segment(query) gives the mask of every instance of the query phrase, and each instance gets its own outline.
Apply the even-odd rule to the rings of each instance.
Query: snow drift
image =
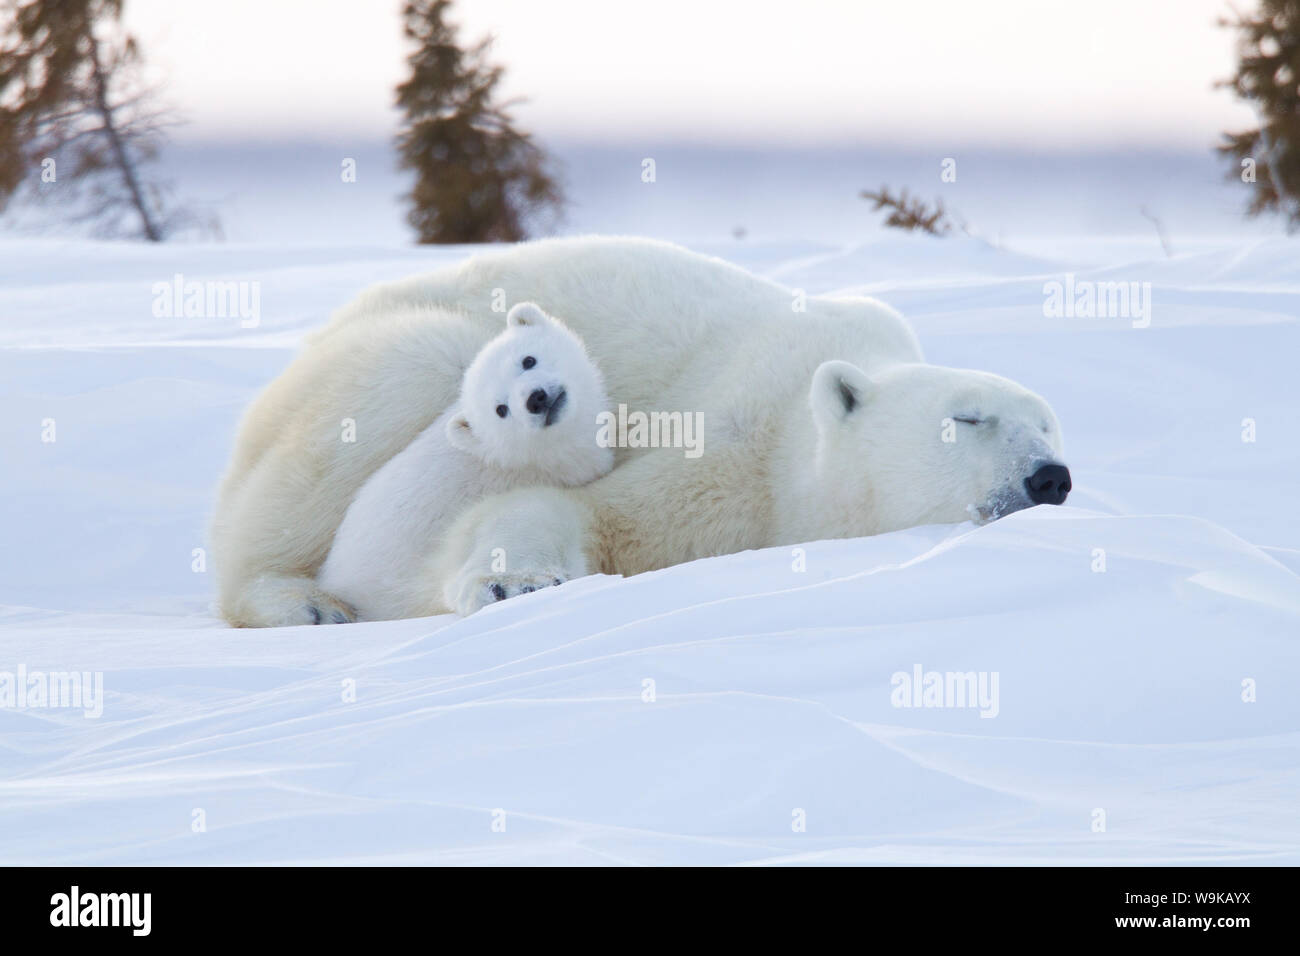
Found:
[[[1022,512],[988,526],[948,526],[724,556],[628,579],[592,577],[508,601],[473,617],[234,632],[213,618],[202,536],[240,410],[284,365],[299,338],[362,286],[464,256],[466,249],[206,246],[152,248],[100,243],[5,242],[0,275],[0,483],[0,671],[101,673],[103,715],[72,707],[0,707],[0,863],[1300,863],[1300,509],[1294,501],[1300,467],[1300,272],[1293,243],[1272,240],[1152,262],[1046,261],[960,240],[891,239],[847,247],[804,243],[702,247],[796,288],[876,294],[910,315],[931,361],[1006,374],[1049,398],[1062,421],[1075,489],[1067,506]],[[1151,282],[1151,327],[1116,318],[1046,318],[1043,285],[1065,278]],[[152,289],[176,276],[260,283],[261,316],[252,329],[229,317],[156,317]],[[948,683],[929,707],[914,674]],[[951,695],[968,680],[985,691],[984,703]]]

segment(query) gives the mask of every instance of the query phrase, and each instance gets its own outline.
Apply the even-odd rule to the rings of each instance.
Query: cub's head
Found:
[[[1034,504],[1063,504],[1072,484],[1063,459],[1061,428],[1051,408],[1042,398],[1010,380],[990,373],[917,364],[898,365],[870,375],[846,361],[822,363],[814,375],[809,397],[817,430],[818,488],[826,491],[829,505],[860,514],[859,524],[874,524],[880,532],[923,524],[972,520],[982,524]]]
[[[613,449],[598,446],[596,416],[610,406],[601,373],[588,356],[580,338],[533,303],[519,303],[507,313],[505,330],[487,343],[474,358],[462,381],[458,412],[448,421],[447,434],[453,445],[496,467],[529,472],[540,480],[565,485],[581,485],[606,473],[613,465]]]

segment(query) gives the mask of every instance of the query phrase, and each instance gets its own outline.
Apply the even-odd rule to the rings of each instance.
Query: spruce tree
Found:
[[[860,197],[873,203],[873,211],[889,209],[884,225],[909,231],[919,230],[937,236],[947,235],[952,229],[952,224],[941,200],[937,200],[932,209],[921,198],[910,197],[905,187],[897,197],[892,194],[887,186],[882,186],[879,191],[861,190]]]
[[[408,220],[422,243],[510,242],[525,239],[542,218],[558,212],[563,202],[561,189],[548,170],[547,157],[528,134],[516,130],[505,106],[494,100],[504,70],[487,62],[490,39],[463,50],[458,44],[456,27],[446,21],[451,0],[409,0],[403,8],[404,34],[417,48],[408,58],[410,77],[396,88],[396,100],[406,119],[398,138],[401,166],[415,171],[416,179],[410,194]]]
[[[1226,133],[1218,151],[1235,161],[1228,178],[1250,181],[1254,192],[1247,211],[1253,216],[1272,211],[1285,216],[1289,232],[1300,228],[1300,0],[1262,0],[1255,14],[1241,14],[1220,24],[1238,29],[1239,65],[1234,77],[1218,85],[1230,88],[1256,110],[1259,128],[1242,132]]]
[[[155,242],[163,238],[171,224],[165,213],[161,186],[146,179],[141,168],[155,156],[161,142],[162,116],[151,105],[152,93],[136,80],[141,55],[134,39],[119,27],[124,0],[10,0],[0,27],[0,204],[6,203],[19,187],[41,176],[58,184],[60,197],[87,201],[78,218],[96,221],[102,234],[136,234]]]

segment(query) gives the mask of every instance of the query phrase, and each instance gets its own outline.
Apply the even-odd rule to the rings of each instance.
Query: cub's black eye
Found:
[[[956,416],[954,420],[961,423],[972,425],[978,425],[983,423],[983,420],[975,417]]]
[[[503,418],[507,417],[509,410],[508,406],[504,404],[496,406],[496,412],[499,417]]]
[[[535,358],[531,356],[526,356],[522,361],[522,369],[527,370],[533,368],[537,363]]]

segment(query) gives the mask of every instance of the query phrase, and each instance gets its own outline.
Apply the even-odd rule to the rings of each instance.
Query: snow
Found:
[[[1066,507],[1032,509],[980,528],[968,524],[730,555],[631,578],[592,577],[509,601],[472,617],[244,632],[225,628],[210,612],[212,568],[192,570],[241,408],[284,366],[302,335],[364,285],[462,258],[467,249],[287,243],[164,246],[49,240],[2,240],[0,262],[0,670],[103,672],[103,716],[87,719],[79,708],[0,708],[0,863],[408,863],[1300,863],[1300,510],[1295,503],[1300,462],[1300,265],[1294,240],[1208,241],[1166,260],[1121,239],[999,250],[973,240],[889,236],[854,244],[784,241],[693,244],[811,293],[860,290],[886,299],[911,317],[931,361],[1007,374],[1048,397],[1062,420],[1075,489]],[[1070,272],[1078,279],[1151,282],[1153,322],[1143,330],[1127,319],[1045,318],[1043,285]],[[261,321],[154,317],[152,287],[175,276],[261,283]],[[996,709],[895,707],[894,675],[928,671],[997,675]],[[53,418],[57,441],[40,440]]]

